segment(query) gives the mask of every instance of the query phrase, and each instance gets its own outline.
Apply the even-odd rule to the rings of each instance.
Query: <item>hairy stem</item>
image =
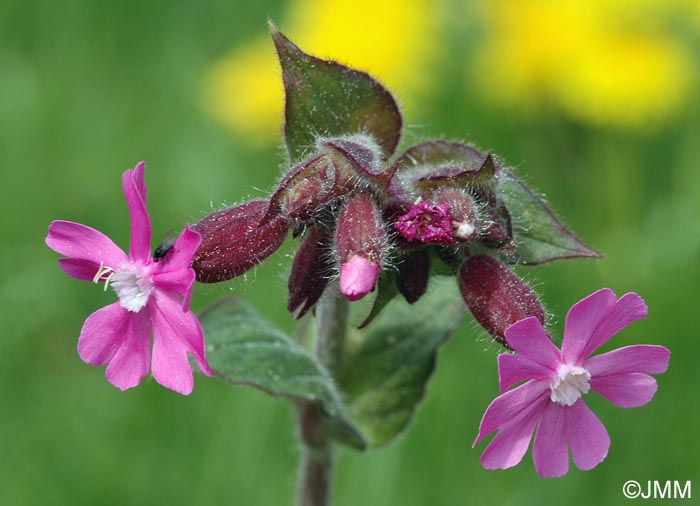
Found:
[[[348,323],[349,303],[340,293],[336,286],[331,285],[324,292],[317,306],[316,316],[317,320],[317,331],[316,354],[319,359],[335,379],[341,365]]]
[[[302,446],[300,466],[298,501],[298,506],[328,506],[330,502],[333,465],[333,447],[319,404],[310,402],[300,402],[298,406],[298,416]],[[347,329],[349,304],[342,296],[336,286],[328,286],[316,307],[317,330],[316,355],[334,377],[340,368]]]

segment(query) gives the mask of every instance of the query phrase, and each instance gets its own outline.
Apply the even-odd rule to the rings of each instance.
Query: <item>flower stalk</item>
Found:
[[[299,434],[301,442],[301,453],[299,475],[298,506],[326,506],[330,503],[334,457],[333,446],[322,411],[318,403],[307,401],[298,402],[298,412]],[[326,289],[317,306],[316,313],[317,336],[315,353],[319,360],[328,370],[333,377],[337,375],[341,366],[345,339],[347,332],[349,303],[340,293],[336,284]]]

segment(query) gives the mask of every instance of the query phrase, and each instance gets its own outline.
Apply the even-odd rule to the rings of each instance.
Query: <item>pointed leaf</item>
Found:
[[[379,447],[387,444],[397,437],[408,425],[425,392],[427,383],[434,369],[437,349],[458,326],[464,314],[464,305],[452,278],[432,276],[430,290],[414,304],[408,304],[403,298],[395,297],[370,326],[352,336],[359,342],[355,347],[349,346],[346,352],[343,369],[338,382],[343,393],[352,419],[368,438],[371,447]]]
[[[374,79],[364,72],[351,69],[333,61],[323,60],[306,54],[282,34],[274,25],[270,24],[271,33],[277,50],[282,68],[286,99],[285,110],[285,136],[290,158],[293,163],[301,160],[308,149],[314,146],[318,137],[335,137],[354,134],[370,134],[381,147],[385,158],[393,154],[399,140],[402,121],[399,109],[392,95]]]
[[[271,395],[284,397],[294,400],[307,400],[321,402],[325,412],[334,419],[335,430],[343,434],[344,440],[353,446],[363,448],[365,444],[363,436],[348,418],[337,389],[327,370],[307,351],[278,330],[260,315],[249,304],[234,296],[221,299],[201,314],[200,319],[206,337],[208,362],[217,376],[231,383],[255,387]]]
[[[516,250],[514,256],[516,264],[535,265],[558,259],[581,257],[601,258],[603,256],[586,246],[569,230],[563,225],[546,203],[520,180],[510,172],[503,170],[500,175],[496,191],[505,204],[512,221],[514,241],[516,246]]]

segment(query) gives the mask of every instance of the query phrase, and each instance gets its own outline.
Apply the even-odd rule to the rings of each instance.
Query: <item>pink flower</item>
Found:
[[[81,224],[56,220],[50,224],[46,243],[50,248],[66,257],[59,259],[60,268],[71,277],[111,285],[120,300],[97,311],[84,322],[78,342],[78,353],[82,360],[93,365],[107,365],[106,374],[108,381],[122,390],[137,386],[151,369],[157,382],[186,396],[193,390],[193,377],[187,353],[193,355],[202,373],[211,376],[212,372],[205,358],[203,333],[199,321],[189,309],[190,297],[196,275],[190,265],[201,240],[200,235],[186,226],[164,257],[154,260],[150,252],[151,226],[146,207],[146,189],[144,181],[144,163],[140,162],[133,170],[126,170],[121,179],[131,219],[131,242],[128,256],[103,233]],[[151,331],[153,335],[153,348],[151,353],[150,344]]]
[[[475,445],[494,430],[498,432],[481,456],[480,462],[486,469],[505,469],[518,464],[524,456],[534,432],[533,459],[538,474],[544,477],[556,477],[565,475],[569,466],[568,448],[571,448],[575,465],[584,470],[592,469],[606,457],[610,443],[605,427],[583,402],[582,396],[590,390],[596,391],[615,405],[626,408],[644,405],[652,399],[657,389],[656,380],[647,374],[659,374],[666,371],[671,353],[666,347],[650,345],[632,345],[591,357],[592,353],[628,324],[646,316],[647,308],[642,298],[632,292],[618,299],[611,289],[602,289],[573,305],[566,318],[564,339],[561,352],[551,341],[537,318],[531,317],[516,322],[505,331],[506,340],[517,354],[503,354],[498,357],[500,391],[504,392],[489,405],[482,419]],[[510,386],[525,380],[524,384],[505,392]]]
[[[412,204],[408,212],[398,218],[394,226],[403,236],[409,240],[418,240],[425,243],[434,243],[447,245],[456,243],[453,233],[453,221],[450,205],[446,203],[442,204],[437,204],[423,200],[416,204]]]

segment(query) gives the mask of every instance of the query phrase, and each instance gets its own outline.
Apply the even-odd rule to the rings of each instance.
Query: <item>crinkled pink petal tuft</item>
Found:
[[[449,204],[435,204],[424,200],[417,204],[412,204],[408,212],[397,219],[394,226],[401,234],[409,240],[418,240],[425,243],[434,243],[446,245],[453,244],[457,242],[453,235],[453,221],[450,210]]]

